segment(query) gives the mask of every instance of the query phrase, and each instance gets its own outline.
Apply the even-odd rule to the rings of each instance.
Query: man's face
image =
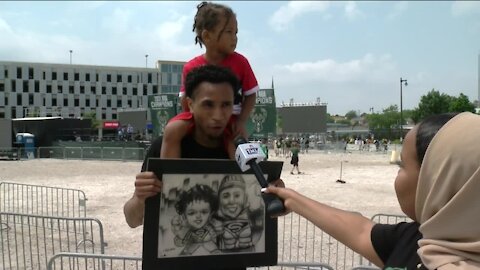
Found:
[[[194,116],[195,125],[194,136],[197,142],[205,146],[218,146],[219,141],[222,137],[225,128],[232,114],[234,97],[232,87],[229,83],[219,83],[201,82],[194,91],[192,98],[187,98],[188,103],[190,110]]]
[[[227,188],[221,191],[219,195],[219,208],[222,213],[226,216],[230,218],[235,218],[241,213],[244,208],[246,200],[246,195],[244,189],[239,187],[230,187],[232,188]]]

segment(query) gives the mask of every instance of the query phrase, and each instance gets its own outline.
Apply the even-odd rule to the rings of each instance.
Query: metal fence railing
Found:
[[[55,255],[49,259],[47,270],[80,270],[84,269],[115,270],[142,270],[142,258],[138,257],[124,256],[115,255],[95,254],[69,253],[63,252]],[[297,263],[293,262],[285,263],[280,262],[277,266],[265,267],[256,267],[248,268],[249,270],[258,269],[281,269],[326,270],[335,270],[331,266],[321,263]]]
[[[86,217],[86,203],[87,199],[83,191],[76,189],[55,187],[17,183],[5,182],[0,182],[0,212],[4,212],[39,215],[63,217]]]
[[[372,215],[371,220],[379,224],[396,224],[402,222],[411,222],[412,220],[408,217],[404,215],[389,214],[379,213],[379,214]],[[365,270],[378,269],[380,268],[374,266],[372,262],[371,262],[367,259],[363,257],[360,257],[360,266],[351,269],[354,270]]]
[[[292,213],[278,218],[278,260],[285,262],[301,262],[305,263],[312,262],[318,262],[330,265],[335,269],[349,269],[358,265],[361,259],[360,255],[338,241],[326,233],[306,219],[295,213]]]
[[[126,161],[130,160],[135,161],[140,161],[144,159],[146,149],[142,148],[128,147],[73,147],[67,146],[65,147],[38,147],[36,151],[36,158],[45,158],[68,159],[93,160],[111,160]]]
[[[106,245],[103,233],[103,226],[99,220],[90,218],[69,218],[32,215],[9,213],[0,213],[0,241],[1,249],[0,264],[4,267],[1,269],[37,269],[42,270],[47,268],[48,259],[57,253],[62,252],[89,253],[97,253],[104,254],[104,249]]]

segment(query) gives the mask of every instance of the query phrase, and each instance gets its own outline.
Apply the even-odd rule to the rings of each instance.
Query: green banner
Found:
[[[163,135],[164,130],[165,126],[170,118],[174,117],[176,115],[177,107],[177,94],[160,94],[162,95],[150,96],[148,100],[149,105],[149,109],[151,117],[151,121],[153,126],[153,136],[155,137]]]
[[[260,139],[265,138],[272,137],[276,136],[276,125],[277,115],[275,98],[274,93],[274,89],[260,89],[257,93],[256,100],[256,104],[250,115],[249,121],[247,121],[247,130],[250,135],[250,138],[255,139]]]

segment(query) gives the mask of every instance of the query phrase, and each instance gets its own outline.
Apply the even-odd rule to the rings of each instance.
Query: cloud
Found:
[[[322,59],[310,62],[298,62],[285,65],[276,65],[273,69],[275,85],[275,94],[279,105],[282,101],[287,102],[293,97],[295,102],[315,102],[317,97],[328,104],[327,109],[329,113],[337,113],[342,114],[353,109],[359,109],[365,112],[372,106],[380,110],[398,102],[397,98],[392,100],[392,91],[397,94],[398,88],[398,77],[397,64],[389,54],[379,55],[368,53],[361,57],[345,61],[340,61],[333,59]],[[264,82],[263,87],[270,87],[271,77],[266,76],[258,80]]]
[[[113,12],[113,13],[106,17],[102,20],[102,27],[103,27],[109,31],[113,32],[115,34],[121,34],[129,31],[131,23],[132,13],[131,11],[124,9],[116,8]]]
[[[456,1],[452,3],[451,10],[453,16],[456,17],[467,15],[476,15],[476,14],[480,15],[480,2],[474,1]]]
[[[398,17],[404,13],[408,8],[408,2],[406,1],[401,1],[399,2],[395,2],[394,7],[393,5],[393,10],[387,15],[387,19],[392,20]]]
[[[355,59],[345,62],[338,62],[332,59],[319,60],[315,62],[301,62],[280,66],[275,66],[275,69],[286,75],[293,75],[297,77],[311,81],[318,82],[341,83],[359,81],[375,81],[384,80],[385,76],[386,75],[395,69],[395,63],[393,63],[390,55],[376,56],[372,54],[366,54],[365,56],[359,59]]]
[[[286,30],[291,23],[298,17],[307,13],[316,12],[325,12],[328,8],[330,4],[328,1],[291,1],[287,4],[282,6],[270,17],[269,22],[270,26],[276,31],[278,32]]]
[[[355,2],[353,1],[348,1],[345,5],[344,10],[346,18],[351,21],[358,19],[366,17],[365,16],[365,14],[357,8],[357,6]]]
[[[9,24],[4,20],[0,17],[0,33],[5,32],[12,32],[12,30]]]

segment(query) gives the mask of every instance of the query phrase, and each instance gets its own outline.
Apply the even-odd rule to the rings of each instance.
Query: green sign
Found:
[[[276,136],[276,122],[277,118],[276,111],[276,105],[274,93],[274,89],[260,89],[257,93],[256,100],[256,104],[250,115],[249,121],[247,121],[247,130],[250,135],[250,138],[258,139],[271,137]]]
[[[149,95],[148,104],[151,117],[151,121],[153,126],[153,136],[155,137],[163,135],[164,129],[168,121],[169,120],[176,115],[177,107],[177,94],[160,94],[162,95],[150,96]]]

